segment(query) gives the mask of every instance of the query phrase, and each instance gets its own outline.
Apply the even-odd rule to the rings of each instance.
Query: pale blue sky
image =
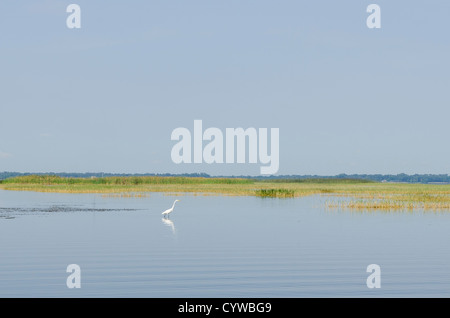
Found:
[[[64,172],[165,173],[204,172],[214,175],[259,175],[260,164],[173,164],[169,153],[175,142],[170,140],[171,131],[179,126],[193,129],[193,119],[202,119],[204,127],[280,128],[280,174],[399,173],[448,173],[450,169],[449,125],[450,111],[450,43],[448,18],[450,1],[362,1],[236,0],[123,1],[1,0],[0,8],[0,171],[41,172]],[[375,2],[381,6],[382,28],[377,30],[366,28],[366,6]],[[80,4],[82,29],[66,28],[66,7],[71,3]]]

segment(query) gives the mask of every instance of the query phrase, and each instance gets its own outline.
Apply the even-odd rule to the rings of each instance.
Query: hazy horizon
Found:
[[[304,174],[268,175],[262,175],[258,174],[254,175],[221,175],[217,174],[215,175],[202,172],[186,173],[159,173],[145,172],[141,173],[125,172],[119,173],[103,171],[70,172],[69,171],[61,172],[50,171],[40,172],[36,172],[0,171],[0,179],[2,178],[2,174],[25,175],[31,175],[35,174],[40,175],[61,175],[67,177],[77,177],[75,175],[82,175],[82,177],[86,177],[94,175],[104,174],[105,177],[124,176],[130,175],[131,176],[163,176],[167,175],[172,176],[185,176],[183,175],[193,176],[197,175],[201,177],[204,176],[215,178],[216,177],[220,178],[224,177],[237,178],[241,177],[244,178],[268,178],[266,179],[284,177],[288,178],[292,177],[309,178],[319,178],[360,177],[368,177],[368,180],[376,180],[380,179],[379,177],[399,177],[419,177],[433,180],[425,182],[442,182],[442,177],[450,178],[450,174],[407,174],[403,173],[393,174],[346,174],[344,173],[332,175]],[[424,182],[422,181],[405,181],[408,182]],[[436,181],[436,176],[438,180]]]

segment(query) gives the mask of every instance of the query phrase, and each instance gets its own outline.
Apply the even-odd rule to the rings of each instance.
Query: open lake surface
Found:
[[[326,208],[325,202],[331,197],[314,196],[291,199],[264,199],[253,197],[198,196],[176,196],[152,193],[148,197],[134,198],[105,197],[100,194],[70,194],[0,191],[0,297],[289,297],[450,297],[450,212],[426,212],[422,211],[402,212],[360,212]],[[66,271],[68,264],[78,264],[81,270],[81,288],[69,289],[65,283],[69,275]],[[366,282],[369,275],[366,271],[369,264],[378,264],[381,269],[381,288],[368,289]],[[171,207],[174,199],[180,199],[170,217],[170,221],[162,219],[161,212]]]

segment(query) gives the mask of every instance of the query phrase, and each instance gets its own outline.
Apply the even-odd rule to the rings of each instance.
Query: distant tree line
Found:
[[[165,177],[169,176],[188,177],[202,177],[206,178],[215,177],[240,178],[246,178],[266,180],[275,179],[314,179],[318,178],[325,179],[352,179],[367,180],[381,182],[394,182],[417,183],[450,183],[450,176],[447,174],[420,174],[408,175],[403,173],[394,175],[372,174],[341,174],[334,176],[304,175],[288,175],[266,176],[211,176],[205,173],[169,174],[171,173],[159,174],[146,173],[144,174],[123,174],[98,172],[74,173],[56,173],[52,172],[42,173],[31,173],[9,172],[0,172],[0,180],[2,180],[13,177],[31,175],[53,175],[70,178],[84,178],[121,177],[131,176],[135,177],[144,176],[160,176]]]
[[[318,178],[325,179],[352,179],[367,180],[381,182],[393,182],[416,183],[450,183],[450,176],[447,174],[418,174],[410,175],[402,173],[394,175],[392,174],[387,175],[381,174],[341,174],[334,176],[305,175],[292,175],[274,176],[264,177],[267,179],[314,179]]]

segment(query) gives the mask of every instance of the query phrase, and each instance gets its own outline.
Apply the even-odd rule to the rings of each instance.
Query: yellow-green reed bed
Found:
[[[156,176],[146,177],[116,177],[94,178],[66,178],[57,176],[43,175],[31,175],[2,180],[0,184],[1,189],[9,190],[51,192],[74,193],[132,193],[155,192],[193,192],[244,195],[248,194],[252,191],[244,186],[253,184],[254,180],[238,178],[211,178],[189,177],[160,177]]]
[[[6,179],[1,182],[3,184],[21,184],[58,185],[72,185],[76,184],[91,185],[134,185],[157,184],[245,184],[253,182],[249,179],[237,178],[212,178],[190,177],[163,177],[155,176],[133,177],[116,177],[94,178],[68,178],[51,175],[30,175]]]
[[[260,189],[255,191],[255,195],[261,197],[265,198],[269,197],[284,198],[291,198],[295,196],[295,191],[291,189]]]
[[[125,194],[120,197],[145,197],[143,193],[158,192],[163,192],[171,194],[217,195],[254,196],[265,198],[290,198],[311,195],[329,196],[326,206],[350,209],[395,209],[431,209],[450,210],[450,185],[405,184],[395,183],[380,183],[363,180],[339,179],[304,179],[296,180],[290,179],[264,180],[237,178],[166,177],[153,176],[149,177],[117,177],[95,178],[68,178],[46,175],[32,175],[7,179],[0,182],[0,189],[11,190],[74,193],[107,193]]]
[[[327,202],[327,207],[352,209],[357,210],[362,209],[381,210],[410,210],[414,209],[433,210],[450,210],[450,185],[436,185],[414,184],[376,184],[376,187],[369,187],[362,189],[353,189],[353,192],[345,192],[336,194],[334,199]],[[335,198],[338,196],[345,197],[340,200]]]

